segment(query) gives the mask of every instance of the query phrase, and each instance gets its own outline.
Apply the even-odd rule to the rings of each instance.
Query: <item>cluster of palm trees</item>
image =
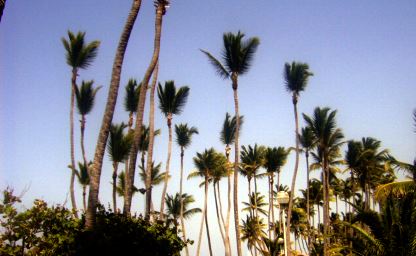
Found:
[[[62,39],[66,52],[67,63],[71,68],[70,144],[71,174],[70,187],[73,212],[78,217],[74,186],[76,176],[83,189],[83,205],[86,216],[86,229],[94,228],[104,154],[107,150],[113,165],[112,184],[113,211],[118,212],[117,195],[123,197],[123,214],[130,215],[133,195],[138,192],[146,194],[144,217],[152,221],[158,220],[172,226],[187,240],[184,220],[198,212],[202,213],[196,255],[200,255],[203,229],[205,223],[210,255],[213,255],[208,222],[208,186],[212,183],[217,221],[224,247],[225,255],[232,255],[230,235],[231,207],[233,208],[236,248],[237,255],[242,256],[241,241],[247,241],[248,249],[255,255],[281,255],[282,243],[289,246],[289,254],[294,253],[291,246],[311,255],[330,255],[336,253],[358,253],[357,248],[367,248],[369,253],[385,255],[391,250],[390,242],[380,230],[386,229],[388,235],[397,237],[401,250],[416,250],[416,228],[405,226],[416,219],[415,201],[416,163],[408,164],[397,161],[387,150],[381,148],[381,142],[371,137],[363,138],[359,141],[346,141],[341,129],[337,127],[335,109],[317,107],[311,115],[302,114],[305,127],[300,128],[298,105],[301,92],[305,90],[309,79],[313,74],[306,63],[294,62],[285,64],[283,74],[285,82],[284,86],[291,95],[294,111],[295,128],[294,147],[270,147],[255,145],[240,146],[240,133],[244,118],[240,115],[238,95],[239,77],[248,72],[259,44],[259,39],[255,37],[246,39],[242,32],[224,34],[221,59],[217,59],[208,51],[202,50],[221,78],[230,80],[234,98],[235,116],[226,114],[220,138],[225,147],[223,154],[211,148],[196,154],[193,160],[196,170],[187,177],[202,177],[205,197],[202,209],[189,207],[195,200],[183,191],[185,149],[190,145],[193,135],[198,134],[198,128],[185,124],[174,124],[173,116],[182,113],[190,91],[188,86],[177,87],[174,81],[158,82],[159,62],[163,18],[170,4],[169,0],[155,0],[155,31],[153,55],[141,83],[131,78],[125,88],[124,107],[129,116],[125,123],[116,124],[112,122],[119,89],[123,61],[130,35],[141,6],[141,0],[133,0],[131,8],[117,48],[104,115],[98,137],[93,161],[88,160],[84,145],[86,116],[94,107],[94,99],[100,87],[94,87],[94,81],[84,81],[78,86],[79,71],[89,67],[97,56],[99,41],[85,42],[85,32],[68,33],[68,39]],[[160,110],[166,119],[168,131],[168,153],[163,173],[161,164],[153,162],[154,138],[161,132],[154,127],[156,92],[158,97]],[[174,195],[167,194],[174,132],[180,152],[180,177],[179,192]],[[296,153],[291,188],[280,184],[280,175],[291,151]],[[75,165],[74,118],[75,101],[80,117],[80,133],[82,161]],[[305,154],[307,185],[301,192],[302,196],[297,198],[296,187],[301,152]],[[249,194],[240,213],[239,184],[239,174],[246,178]],[[160,210],[156,210],[152,202],[152,187],[163,183]],[[408,171],[412,176],[411,181],[395,182],[395,168]],[[276,195],[281,191],[288,191],[289,203],[285,209],[277,204]],[[226,210],[223,208],[219,183],[223,178],[227,180]],[[258,180],[267,177],[267,195],[262,195],[258,188]],[[148,90],[150,103],[148,126],[143,121]],[[138,189],[135,185],[136,168],[145,187]],[[311,179],[308,174],[314,170],[321,170],[319,179]],[[338,206],[339,199],[345,202],[342,220]],[[397,229],[389,228],[388,223],[398,224]],[[344,158],[341,149],[345,144],[347,148]],[[248,212],[244,218],[239,215],[243,212]],[[234,153],[234,162],[229,158]],[[119,173],[119,167],[125,168]],[[89,190],[87,203],[87,186]],[[185,253],[190,255],[187,247]],[[294,239],[291,243],[292,232]]]

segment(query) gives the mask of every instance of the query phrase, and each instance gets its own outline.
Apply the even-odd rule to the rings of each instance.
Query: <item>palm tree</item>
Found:
[[[132,129],[133,123],[133,116],[137,111],[138,102],[139,98],[140,88],[138,85],[136,80],[131,78],[128,82],[125,88],[124,108],[128,113],[129,111],[129,118],[128,125],[129,129]]]
[[[181,157],[180,183],[179,199],[180,198],[184,198],[182,197],[183,189],[183,170],[184,164],[183,166],[184,151],[190,144],[192,139],[192,135],[194,134],[198,134],[198,129],[194,127],[190,127],[189,128],[187,124],[178,124],[180,125],[175,125],[176,141],[179,146],[181,149],[180,157]],[[183,211],[183,203],[181,203],[180,212],[180,218],[182,229],[183,236],[183,240],[186,241],[186,233],[184,224]],[[189,255],[189,251],[187,247],[186,248],[186,254]]]
[[[220,77],[226,79],[231,79],[234,98],[236,125],[234,144],[235,148],[234,182],[233,200],[234,206],[234,215],[236,236],[237,252],[238,256],[242,256],[239,223],[238,198],[238,180],[239,158],[239,134],[240,124],[238,100],[238,80],[239,76],[247,73],[251,65],[255,53],[259,44],[259,39],[255,37],[244,40],[243,39],[245,35],[239,31],[237,34],[230,33],[224,33],[223,38],[224,49],[222,56],[222,63],[207,51],[201,50],[208,58],[211,63]]]
[[[275,224],[274,207],[274,195],[273,191],[274,183],[274,174],[277,173],[277,186],[279,186],[280,178],[280,174],[281,168],[286,164],[288,153],[289,155],[289,150],[287,150],[283,147],[273,148],[268,147],[264,154],[264,160],[263,167],[266,168],[266,174],[268,175],[269,183],[269,206],[268,221],[270,226],[269,229],[269,240],[271,240],[271,231],[276,229],[270,225]],[[273,233],[276,239],[276,232]]]
[[[152,82],[150,91],[150,95],[149,122],[149,141],[147,151],[148,154],[147,159],[146,173],[150,173],[152,169],[153,156],[154,140],[155,135],[154,122],[154,113],[155,91],[158,75],[159,64],[157,62],[153,75]],[[152,189],[150,175],[148,175],[148,179],[145,181],[146,193],[145,214],[145,218],[149,220],[150,218],[150,214],[152,198]]]
[[[189,87],[185,86],[181,87],[177,90],[174,81],[166,81],[164,88],[159,82],[158,89],[159,107],[162,113],[165,115],[169,132],[168,150],[168,154],[166,164],[166,176],[163,189],[161,203],[160,213],[162,214],[161,218],[163,221],[163,217],[165,202],[165,196],[167,188],[168,182],[167,178],[169,174],[170,163],[172,146],[172,121],[173,115],[177,115],[181,113],[186,103],[189,93]]]
[[[247,202],[243,202],[243,206],[247,206],[241,210],[243,211],[247,211],[251,214],[249,215],[255,215],[254,213],[258,211],[259,212],[263,215],[266,216],[268,216],[268,212],[262,208],[268,205],[265,201],[265,196],[260,194],[258,191],[255,196],[254,192],[249,195],[249,201]]]
[[[223,127],[220,133],[220,140],[225,146],[225,154],[227,159],[227,163],[231,164],[230,163],[229,158],[231,149],[230,146],[235,142],[236,134],[236,127],[237,121],[235,116],[231,118],[231,117],[227,112],[223,125]],[[226,249],[226,255],[231,255],[231,250],[229,234],[230,213],[231,209],[231,172],[232,172],[231,168],[227,168],[228,171],[227,176],[227,209],[226,220],[224,226],[225,239],[227,244],[228,252]],[[243,116],[239,116],[239,133],[241,130],[244,118]]]
[[[98,41],[94,41],[90,43],[86,43],[84,38],[85,36],[85,32],[79,32],[75,35],[70,31],[68,31],[68,35],[69,41],[64,38],[61,39],[63,44],[66,51],[66,62],[72,68],[71,87],[70,116],[70,146],[71,166],[75,168],[75,160],[74,137],[74,113],[75,93],[77,85],[76,82],[76,77],[77,79],[79,69],[85,69],[89,67],[92,63],[97,55],[100,42]],[[75,194],[74,189],[75,169],[73,169],[71,177],[70,186],[71,201],[74,214],[77,218]]]
[[[132,29],[141,6],[141,0],[133,0],[133,2],[119,41],[114,60],[113,65],[110,86],[105,110],[101,125],[100,131],[98,135],[93,164],[93,171],[91,172],[90,183],[90,188],[88,202],[88,207],[86,215],[86,229],[91,230],[94,226],[95,222],[96,206],[97,208],[100,181],[103,159],[106,145],[113,117],[114,111],[116,105],[120,80],[120,76],[125,53]]]
[[[323,178],[323,186],[324,208],[323,215],[324,223],[324,255],[328,256],[328,246],[329,246],[327,237],[329,225],[329,185],[330,165],[330,161],[337,155],[339,155],[339,149],[343,142],[344,135],[340,129],[336,127],[336,110],[332,111],[328,108],[322,108],[318,107],[314,109],[314,114],[312,118],[304,114],[302,114],[307,124],[311,129],[316,140],[317,154],[319,157],[321,162]]]
[[[143,124],[142,127],[142,133],[139,146],[138,148],[139,150],[137,151],[141,152],[141,166],[144,167],[145,167],[145,157],[148,149],[149,141],[150,128],[147,126]],[[159,129],[155,130],[154,129],[153,136],[157,136],[161,134],[161,130]]]
[[[224,156],[217,152],[212,148],[210,148],[201,153],[197,153],[196,157],[192,159],[197,170],[194,172],[188,175],[188,179],[195,177],[203,177],[204,179],[204,206],[202,213],[200,229],[198,240],[196,255],[199,256],[200,252],[200,248],[203,229],[204,221],[205,221],[207,229],[207,235],[208,233],[207,214],[208,187],[208,184],[211,177],[211,173],[218,168],[223,168],[224,161],[220,159]],[[212,254],[209,235],[208,235],[208,239],[210,251],[211,256]]]
[[[302,63],[292,62],[292,64],[286,63],[284,69],[285,86],[287,91],[292,94],[292,101],[294,109],[295,124],[296,157],[293,176],[292,178],[291,191],[296,191],[295,189],[299,160],[299,129],[298,114],[297,105],[300,92],[305,90],[309,77],[313,75],[309,70],[308,64]],[[290,244],[290,227],[293,204],[294,193],[290,194],[287,218],[288,224],[286,234],[287,232],[287,244],[291,245]]]
[[[81,127],[81,147],[84,163],[85,166],[87,162],[84,144],[84,137],[86,120],[85,116],[90,113],[94,105],[95,100],[95,96],[98,91],[101,87],[93,88],[94,81],[92,80],[86,82],[82,80],[81,88],[75,87],[75,92],[77,107],[78,111],[81,116],[81,121],[80,119]]]
[[[89,178],[89,166],[88,167],[82,163],[80,162],[78,162],[78,170],[75,170],[76,174],[76,176],[80,185],[81,185],[83,190],[82,191],[84,212],[87,208],[86,201],[86,188],[89,184],[90,179]],[[88,164],[89,165],[91,165],[92,164],[91,160]],[[70,169],[72,169],[71,165],[70,167],[69,165]]]
[[[150,177],[149,178],[147,174],[149,173],[147,170],[140,166],[140,170],[139,175],[143,183],[146,184],[147,180],[150,180],[150,189],[151,189],[155,186],[160,185],[164,180],[166,172],[161,172],[161,163],[160,163],[155,166],[155,162],[152,162],[151,165],[150,173]],[[149,204],[149,211],[153,211],[153,205],[152,200]],[[171,175],[167,176],[170,180],[171,176]]]
[[[248,240],[247,241],[247,246],[250,251],[251,251],[251,255],[257,255],[257,251],[262,251],[264,246],[263,245],[263,238],[265,238],[266,234],[263,230],[267,225],[263,223],[263,220],[258,218],[258,217],[250,215],[246,215],[246,220],[242,220],[241,231],[242,234],[241,239],[244,241]]]
[[[166,208],[167,224],[168,226],[172,223],[177,231],[178,227],[178,221],[180,217],[181,213],[180,214],[181,209],[179,208],[183,207],[184,211],[183,212],[183,218],[187,219],[191,217],[195,214],[201,212],[201,208],[193,208],[189,209],[189,205],[194,202],[195,202],[195,200],[192,195],[185,194],[187,193],[182,194],[182,199],[180,199],[180,197],[179,193],[176,193],[175,196],[167,194],[166,203]],[[183,206],[180,205],[182,204]]]
[[[112,125],[110,130],[110,134],[107,147],[109,156],[113,163],[113,172],[112,177],[113,183],[112,181],[113,187],[112,193],[113,201],[113,209],[115,213],[117,210],[117,202],[116,195],[117,177],[118,165],[127,159],[130,149],[132,141],[131,134],[124,134],[124,130],[127,126],[123,123],[117,125]]]
[[[121,197],[124,197],[125,185],[125,173],[123,170],[118,176],[118,181],[116,189],[117,195]],[[138,188],[134,186],[133,189],[133,194],[134,194],[140,191],[139,190]]]
[[[127,173],[126,186],[126,193],[123,210],[124,214],[129,215],[131,207],[132,195],[131,190],[134,183],[134,179],[137,157],[137,153],[140,142],[146,96],[147,88],[151,77],[153,73],[158,62],[160,50],[161,33],[163,16],[165,15],[170,2],[169,0],[154,0],[154,5],[156,9],[155,26],[154,49],[152,57],[149,65],[144,75],[143,79],[141,83],[143,85],[140,90],[139,101],[137,109],[135,124],[135,130],[132,148],[130,153],[129,160],[129,168]],[[164,201],[164,197],[161,199]]]

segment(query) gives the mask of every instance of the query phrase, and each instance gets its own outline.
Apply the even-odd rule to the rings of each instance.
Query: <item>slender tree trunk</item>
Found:
[[[150,94],[150,98],[149,121],[149,142],[147,151],[148,153],[147,157],[146,176],[145,186],[146,188],[146,201],[145,214],[145,218],[149,220],[150,216],[152,196],[151,173],[153,159],[154,139],[154,135],[155,131],[154,126],[154,109],[155,95],[155,91],[158,75],[159,68],[159,64],[157,62],[153,75],[152,84]],[[189,255],[188,247],[185,247],[187,255]],[[185,230],[184,232],[184,238],[185,236]]]
[[[151,61],[147,70],[146,71],[142,81],[142,85],[138,102],[138,107],[136,115],[135,129],[133,143],[130,151],[129,162],[129,169],[126,175],[126,187],[124,199],[124,204],[123,211],[125,215],[130,215],[131,205],[135,172],[137,157],[138,148],[140,144],[141,140],[142,125],[146,98],[146,94],[149,81],[152,74],[158,61],[159,54],[160,50],[160,44],[162,24],[163,10],[164,7],[159,3],[156,10],[155,29],[154,50]]]
[[[306,188],[307,194],[307,226],[308,238],[307,242],[308,248],[308,253],[310,253],[311,249],[311,245],[310,226],[310,191],[309,186],[310,186],[309,161],[309,152],[307,149],[305,153],[306,162],[307,180],[307,190]]]
[[[102,165],[107,139],[112,121],[117,98],[120,81],[120,76],[125,52],[131,32],[141,6],[141,0],[134,0],[124,28],[119,41],[114,61],[108,97],[105,111],[97,141],[97,144],[94,157],[93,167],[90,179],[90,186],[88,203],[88,207],[86,215],[86,229],[91,230],[94,226],[95,222],[96,206],[97,206]]]
[[[87,169],[88,174],[90,174],[90,172],[89,167],[87,163],[88,163],[86,156],[85,148],[84,144],[85,132],[86,119],[84,115],[83,114],[80,121],[81,123],[81,142],[80,140],[81,144],[82,156],[83,157],[84,165]]]
[[[215,185],[218,183],[213,183],[214,197],[216,213],[218,225],[221,236],[225,249],[225,251],[227,251],[227,247],[224,234],[223,227],[221,222],[220,217],[218,206],[218,203],[216,189]]]
[[[208,175],[206,171],[205,177],[205,181],[204,188],[205,188],[204,205],[201,220],[200,229],[198,239],[197,249],[196,252],[196,256],[199,256],[200,254],[200,248],[202,237],[204,223],[205,217],[207,210],[207,205],[208,187]]]
[[[112,193],[113,203],[113,208],[115,214],[117,211],[117,199],[116,195],[117,187],[117,178],[118,164],[117,162],[113,162],[113,173],[112,177],[113,181]]]
[[[164,220],[164,215],[165,197],[167,189],[169,176],[170,164],[171,155],[172,147],[172,115],[173,114],[169,113],[167,119],[169,133],[168,150],[168,154],[166,164],[166,170],[164,178],[164,185],[162,193],[161,203],[160,212],[161,220]]]
[[[290,250],[290,234],[291,222],[293,203],[294,198],[296,190],[295,191],[296,179],[298,170],[299,158],[299,135],[298,137],[299,131],[298,133],[299,128],[297,104],[297,95],[294,93],[292,97],[293,104],[294,108],[295,124],[295,130],[296,152],[296,157],[293,176],[292,178],[291,191],[289,199],[288,213],[287,218],[287,225],[286,230],[287,244],[289,247],[289,252]]]
[[[324,156],[323,159],[323,199],[324,197],[323,204],[323,225],[324,245],[324,256],[328,256],[328,241],[327,237],[328,233],[329,217],[329,205],[328,198],[329,200],[327,181],[328,181],[327,164],[326,156]]]
[[[257,219],[257,225],[258,223],[258,215],[257,200],[257,187],[256,176],[254,173],[254,182],[255,192],[254,197],[255,203],[254,201],[255,209],[255,215]]]
[[[77,70],[75,67],[72,71],[71,86],[70,119],[70,150],[71,162],[72,170],[70,182],[70,192],[72,208],[73,213],[76,218],[78,218],[77,208],[74,188],[75,178],[75,159],[74,138],[74,110],[75,96],[76,80],[77,74]]]
[[[321,221],[320,213],[319,202],[317,205],[318,220],[318,227],[317,225],[318,228],[318,232],[320,228],[319,227],[321,223],[320,219]]]
[[[129,118],[128,125],[129,130],[132,130],[133,123],[134,119],[133,118],[134,112],[130,112],[129,114]]]
[[[239,115],[238,94],[237,90],[238,86],[238,81],[237,74],[233,72],[232,77],[232,84],[234,96],[235,111],[236,123],[235,144],[235,155],[234,178],[234,188],[233,192],[234,214],[234,220],[236,237],[237,255],[242,256],[241,241],[240,229],[239,220],[239,216],[238,203],[239,205],[238,196],[238,180],[239,158],[239,140],[240,120]]]
[[[183,241],[186,242],[186,236],[184,220],[183,216],[184,206],[182,195],[183,193],[183,178],[184,160],[183,162],[184,156],[184,149],[185,148],[181,147],[181,151],[180,158],[181,156],[180,182],[180,205],[180,218],[182,230],[183,237]],[[187,256],[189,256],[189,251],[188,247],[185,247],[185,252]]]
[[[268,196],[269,202],[268,215],[268,239],[271,240],[272,227],[271,220],[271,214],[272,204],[271,197],[272,199],[271,192],[271,186],[272,188],[271,182],[271,178],[269,174],[268,179]]]
[[[84,212],[85,212],[87,208],[86,199],[86,185],[83,185],[83,194],[82,192],[83,198],[83,204]]]
[[[205,215],[205,221],[206,229],[208,244],[209,252],[210,256],[213,256],[212,249],[210,234],[209,229],[208,220],[207,213]],[[207,209],[205,210],[207,211]]]
[[[227,212],[225,225],[225,234],[228,251],[229,255],[231,256],[231,249],[229,233],[230,216],[231,208],[231,175],[229,166],[227,166]],[[226,145],[226,150],[227,164],[229,164],[230,163],[229,158],[229,151],[232,149],[228,147],[230,146],[229,145]]]
[[[277,235],[276,232],[276,224],[275,217],[274,196],[274,189],[273,191],[274,183],[274,175],[272,172],[271,177],[271,205],[272,203],[271,208],[272,209],[271,211],[273,227],[273,234],[274,239],[275,239]]]

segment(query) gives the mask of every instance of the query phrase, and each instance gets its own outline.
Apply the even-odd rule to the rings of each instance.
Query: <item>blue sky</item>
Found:
[[[191,88],[189,100],[182,115],[173,117],[175,123],[184,122],[197,127],[200,132],[186,153],[185,165],[187,174],[193,169],[192,158],[196,152],[212,146],[218,150],[224,150],[218,138],[225,113],[234,111],[230,82],[218,78],[200,49],[207,50],[219,57],[223,32],[242,30],[248,37],[257,36],[261,42],[250,71],[240,79],[239,93],[241,112],[246,118],[240,140],[242,145],[258,143],[268,146],[292,146],[294,141],[294,126],[291,96],[284,90],[282,72],[284,63],[294,61],[307,62],[314,74],[299,101],[299,112],[310,114],[316,106],[327,106],[338,110],[337,120],[347,139],[359,139],[364,136],[376,137],[399,159],[410,162],[414,159],[416,146],[411,114],[415,106],[416,82],[416,4],[412,1],[260,1],[239,0],[218,1],[173,1],[164,19],[161,48],[159,81],[174,80],[177,85],[187,85]],[[70,69],[65,63],[63,46],[60,41],[68,29],[74,31],[86,31],[87,40],[101,40],[98,57],[89,69],[80,71],[79,81],[94,79],[97,85],[103,86],[98,94],[95,108],[87,118],[86,147],[88,158],[92,158],[109,85],[112,63],[119,36],[131,3],[127,1],[92,0],[86,1],[40,1],[8,1],[0,26],[0,189],[11,185],[18,192],[28,187],[24,200],[27,205],[35,198],[42,198],[52,203],[63,203],[67,198],[69,179],[69,119]],[[127,116],[122,107],[123,87],[131,76],[140,80],[150,60],[153,44],[154,12],[152,1],[144,1],[129,44],[122,73],[120,94],[114,122],[127,121]],[[156,139],[156,161],[165,162],[167,147],[167,130],[164,118],[157,109],[156,126],[162,129],[162,135]],[[111,202],[111,164],[106,156],[102,177],[101,202]],[[174,146],[171,167],[172,177],[168,190],[169,194],[179,190],[179,149]],[[202,207],[202,189],[198,188],[199,180],[187,181],[186,190],[197,198],[196,206]],[[294,160],[291,156],[283,172],[283,183],[290,184]],[[199,216],[190,221],[189,234],[196,238]],[[305,172],[301,161],[298,187],[304,186]],[[143,208],[143,197],[135,196],[134,208],[138,210]],[[215,236],[215,250],[222,251],[221,237]],[[210,214],[212,228],[215,233],[217,226],[213,210]],[[246,182],[241,180],[241,200],[246,194]],[[158,187],[155,191],[155,204],[158,209],[160,192]],[[75,156],[81,161],[79,144]]]

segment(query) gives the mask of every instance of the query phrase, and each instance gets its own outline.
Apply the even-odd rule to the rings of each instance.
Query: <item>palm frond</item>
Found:
[[[208,52],[204,50],[200,49],[200,51],[204,53],[208,58],[211,64],[212,64],[216,71],[217,75],[224,79],[228,79],[230,75],[229,74],[229,73],[224,67],[219,60],[216,59],[213,55]]]

